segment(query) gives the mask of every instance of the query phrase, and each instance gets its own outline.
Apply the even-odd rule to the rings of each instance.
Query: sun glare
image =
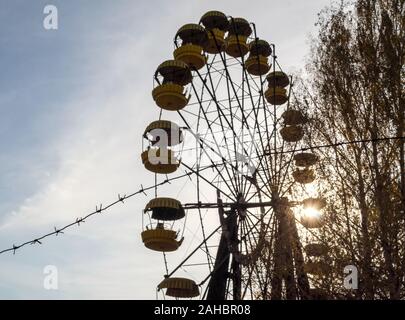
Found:
[[[320,211],[314,208],[311,207],[303,209],[303,215],[307,217],[313,218],[317,218],[320,217],[321,213]]]

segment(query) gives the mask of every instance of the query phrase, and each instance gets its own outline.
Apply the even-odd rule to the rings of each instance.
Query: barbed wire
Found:
[[[405,136],[393,136],[391,137],[378,138],[359,140],[343,141],[330,144],[317,145],[305,147],[289,150],[285,150],[277,152],[278,151],[270,152],[265,152],[265,155],[283,154],[288,153],[293,153],[299,151],[305,151],[319,149],[325,148],[336,147],[346,145],[362,143],[379,142],[383,141],[396,140],[404,140]]]
[[[80,226],[81,223],[85,223],[87,219],[97,214],[99,214],[120,203],[124,203],[124,201],[142,193],[147,196],[146,192],[154,189],[157,187],[188,176],[189,177],[196,173],[191,171],[185,172],[187,173],[171,178],[167,178],[161,182],[145,188],[141,185],[141,189],[128,195],[122,195],[118,194],[118,199],[104,207],[102,204],[96,206],[96,210],[82,217],[78,218],[74,221],[60,228],[54,227],[54,231],[48,233],[41,236],[17,245],[13,244],[13,246],[9,248],[0,251],[0,255],[9,252],[17,253],[16,251],[27,245],[42,244],[42,240],[53,235],[57,236],[64,233],[64,231],[76,225]],[[363,143],[392,140],[400,140],[405,139],[404,135],[396,137],[389,137],[369,139],[348,141],[342,141],[337,143],[305,147],[300,149],[296,149],[289,151],[284,151],[281,153],[287,153],[291,152],[304,151],[316,149],[346,145],[352,144]],[[200,172],[212,167],[215,165],[211,165],[199,170]],[[271,153],[269,152],[265,155],[270,155],[278,152]]]
[[[186,173],[172,178],[167,178],[163,181],[157,184],[144,188],[141,183],[141,189],[128,195],[122,195],[118,194],[118,199],[115,201],[110,203],[105,207],[101,204],[96,206],[96,210],[82,217],[76,219],[75,221],[68,224],[61,228],[54,227],[54,231],[50,232],[39,237],[25,242],[18,245],[13,244],[13,246],[4,250],[0,251],[0,254],[3,254],[7,252],[13,252],[14,255],[18,250],[27,245],[42,244],[42,240],[49,237],[53,235],[57,236],[64,233],[65,230],[70,228],[76,225],[79,226],[83,223],[89,218],[97,214],[100,214],[105,211],[119,203],[124,203],[124,201],[133,197],[140,194],[147,196],[146,192],[152,190],[157,186],[161,186],[165,184],[170,184],[171,182],[188,176],[189,177],[195,173],[191,171],[186,171]],[[199,170],[203,171],[212,167],[211,165],[201,169]]]

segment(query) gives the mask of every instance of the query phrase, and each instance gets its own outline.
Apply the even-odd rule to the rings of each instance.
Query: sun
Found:
[[[318,210],[312,207],[308,207],[308,208],[303,209],[303,215],[310,218],[319,218],[321,216],[321,212]]]

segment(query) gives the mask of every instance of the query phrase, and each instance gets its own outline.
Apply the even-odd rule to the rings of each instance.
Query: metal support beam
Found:
[[[230,220],[229,217],[225,217],[225,215],[222,203],[219,192],[217,192],[218,200],[218,211],[221,223],[222,228],[222,232],[217,253],[213,272],[212,272],[210,281],[208,285],[209,289],[208,290],[207,300],[226,300],[226,286],[229,275],[228,269],[230,257],[230,249],[228,245],[227,233],[228,232],[228,224]]]

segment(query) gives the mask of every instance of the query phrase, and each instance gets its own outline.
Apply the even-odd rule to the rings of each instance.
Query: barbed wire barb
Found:
[[[125,194],[122,198],[120,194],[118,194],[118,201],[122,202],[123,204],[125,199],[126,201],[126,196]]]
[[[147,194],[144,189],[143,185],[141,183],[141,188],[140,192],[142,192],[146,197],[147,195]]]
[[[76,219],[76,223],[79,227],[80,225],[80,223],[84,223],[85,222],[83,218],[78,218]]]
[[[57,237],[59,234],[63,234],[65,233],[61,230],[63,229],[57,229],[55,226],[54,228],[55,232],[54,232]]]

